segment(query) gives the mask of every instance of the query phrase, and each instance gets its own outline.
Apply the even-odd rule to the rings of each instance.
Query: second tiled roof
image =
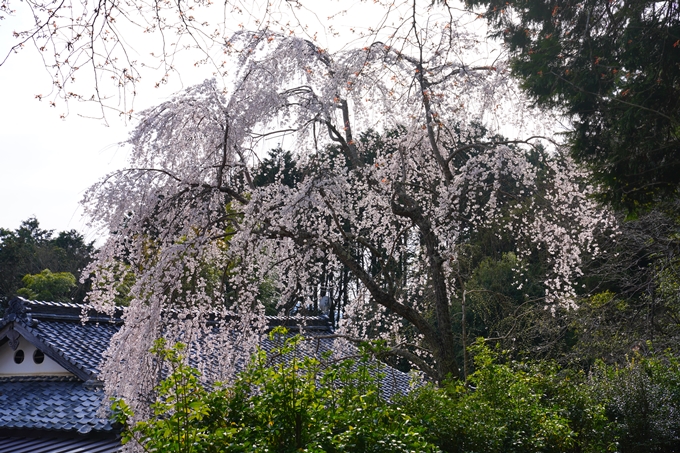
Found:
[[[58,378],[38,380],[34,378],[0,378],[0,426],[5,429],[32,429],[85,434],[92,432],[112,431],[112,426],[106,418],[99,418],[98,413],[104,397],[104,391],[92,388],[75,378]]]

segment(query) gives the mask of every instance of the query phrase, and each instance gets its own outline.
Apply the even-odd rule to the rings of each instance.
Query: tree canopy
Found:
[[[534,116],[511,81],[505,62],[490,56],[484,61],[477,36],[469,33],[448,6],[415,7],[403,12],[407,25],[396,30],[389,40],[331,54],[305,39],[272,32],[239,32],[230,39],[237,76],[226,92],[209,80],[146,112],[129,140],[132,150],[129,167],[108,176],[85,194],[86,214],[111,233],[90,270],[96,274],[90,299],[99,308],[111,310],[121,267],[134,274],[125,326],[115,338],[103,373],[109,387],[132,399],[153,385],[155,376],[148,366],[148,352],[157,337],[196,339],[213,309],[234,315],[204,349],[230,351],[221,373],[225,373],[254,349],[263,309],[259,296],[262,281],[268,280],[280,296],[281,310],[293,295],[314,306],[323,273],[325,290],[345,282],[346,301],[339,316],[341,334],[351,338],[383,338],[389,346],[387,353],[407,361],[437,381],[466,374],[459,355],[467,340],[456,301],[468,298],[467,275],[460,264],[471,235],[477,231],[511,231],[509,250],[514,252],[513,285],[522,292],[530,256],[542,255],[544,264],[539,281],[541,310],[572,306],[583,260],[600,252],[593,234],[610,226],[611,216],[591,201],[583,173],[558,149],[540,151],[540,138],[529,134]],[[294,156],[297,177],[285,179],[286,159],[279,159],[280,172],[256,185],[256,166],[269,175],[271,168],[257,166],[257,150],[268,137],[279,137]],[[501,126],[524,135],[503,139]],[[241,331],[237,348],[229,332]],[[129,373],[121,380],[121,362]],[[172,306],[175,316],[162,316]]]
[[[602,184],[599,194],[601,199],[633,213],[644,211],[670,197],[677,197],[680,180],[680,137],[678,128],[680,61],[680,10],[675,1],[605,0],[510,0],[465,0],[469,6],[486,6],[484,14],[493,28],[493,35],[503,38],[510,48],[512,73],[521,79],[523,88],[539,105],[561,111],[571,119],[570,136],[572,156],[591,170],[597,182]]]
[[[76,286],[76,279],[74,275],[69,272],[62,272],[52,273],[49,269],[45,269],[37,274],[27,274],[22,279],[24,287],[18,290],[17,294],[31,300],[58,301],[70,302],[68,294],[72,288]]]
[[[17,295],[20,288],[27,285],[22,279],[28,275],[40,279],[38,275],[46,269],[57,274],[64,272],[79,278],[83,269],[91,262],[94,249],[93,242],[87,243],[82,235],[74,230],[59,232],[55,238],[53,230],[42,230],[37,219],[31,218],[21,223],[19,228],[14,231],[0,228],[0,298],[8,299],[13,296]],[[84,284],[75,285],[75,280],[67,291],[63,288],[54,296],[64,297],[77,302],[83,302],[88,286]]]

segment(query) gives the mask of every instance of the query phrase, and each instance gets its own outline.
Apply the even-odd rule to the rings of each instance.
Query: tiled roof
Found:
[[[122,326],[122,311],[118,311],[114,318],[95,312],[89,312],[85,323],[81,318],[85,307],[79,304],[41,301],[31,301],[15,297],[13,306],[0,323],[0,329],[12,321],[21,323],[22,327],[44,344],[48,346],[77,370],[76,374],[85,379],[97,378],[103,354],[109,346],[111,338]],[[324,316],[295,316],[291,317],[269,316],[267,320],[269,327],[285,326],[292,331],[297,331],[301,325],[307,334],[330,333],[331,329],[329,319]],[[19,313],[25,308],[26,313]]]
[[[30,324],[28,328],[35,337],[50,346],[72,365],[94,377],[98,373],[104,351],[108,348],[111,338],[122,326],[122,311],[117,311],[114,318],[93,312],[89,312],[87,322],[83,323],[81,317],[85,307],[79,304],[36,301],[28,301],[17,297],[19,305],[15,305],[15,311],[21,311],[22,306],[28,309],[27,314],[23,316],[23,325]],[[326,351],[334,352],[335,358],[356,356],[358,352],[355,346],[340,338],[332,337],[329,319],[324,316],[295,316],[291,317],[267,316],[267,322],[270,327],[285,326],[293,333],[302,330],[306,336],[319,338],[303,342],[304,354],[320,357]],[[410,380],[409,375],[385,365],[380,372],[385,375],[385,386],[389,395],[408,392]],[[275,344],[266,338],[260,343],[265,350],[270,351]],[[7,316],[0,323],[0,329],[6,322]]]
[[[0,434],[8,430],[36,431],[47,437],[52,433],[71,433],[75,435],[90,435],[115,434],[109,420],[97,417],[97,412],[104,398],[103,391],[91,384],[97,376],[104,352],[107,348],[113,335],[120,329],[122,312],[116,313],[116,318],[90,312],[87,322],[82,322],[81,317],[83,305],[29,301],[16,298],[0,322],[0,331],[13,328],[30,337],[37,346],[76,375],[72,377],[55,377],[41,376],[0,378]],[[357,347],[333,335],[327,317],[267,317],[270,327],[285,325],[293,333],[302,330],[305,335],[318,338],[303,341],[299,350],[300,354],[319,357],[326,351],[332,351],[335,358],[358,355]],[[397,393],[408,393],[410,381],[409,375],[387,366],[382,366],[376,371],[382,374],[383,396],[389,399]],[[271,351],[276,343],[266,338],[260,343],[265,350]],[[8,451],[0,443],[0,452]],[[26,449],[17,451],[33,451]]]
[[[314,357],[322,361],[324,354],[331,354],[330,360],[335,361],[348,358],[358,360],[361,354],[357,347],[341,337],[330,335],[322,335],[314,336],[313,332],[304,332],[308,336],[298,346],[296,352],[297,356]],[[412,383],[411,376],[381,362],[377,362],[368,371],[375,377],[380,376],[382,396],[389,401],[396,395],[409,393]],[[268,353],[268,358],[276,363],[282,360],[288,360],[288,357],[280,358],[273,357],[271,353],[274,349],[283,345],[281,340],[265,338],[259,345]]]
[[[69,362],[93,375],[98,374],[103,354],[108,347],[112,337],[120,328],[118,324],[88,322],[84,324],[79,321],[72,321],[42,320],[38,317],[39,323],[32,329],[37,337],[54,348]]]
[[[313,334],[318,331],[323,331],[327,333],[331,331],[330,320],[327,316],[266,316],[268,327],[273,328],[277,326],[283,326],[291,330],[297,330],[301,327],[309,334]]]
[[[107,416],[99,417],[98,412],[104,399],[104,393],[92,380],[96,378],[103,354],[110,342],[112,336],[120,327],[120,322],[106,317],[96,317],[85,323],[80,321],[83,306],[74,304],[28,301],[18,298],[12,301],[0,324],[0,331],[15,330],[56,361],[74,374],[74,376],[21,376],[0,378],[0,432],[14,434],[19,432],[42,437],[53,435],[77,437],[83,442],[85,437],[107,435],[115,438],[115,433]],[[63,451],[53,449],[41,450],[28,439],[20,441],[15,439],[17,451]],[[99,451],[77,444],[63,444],[64,452],[77,451]],[[102,445],[107,446],[102,452],[116,451],[120,444],[110,439]],[[0,452],[11,451],[6,449],[0,442]],[[48,445],[40,444],[40,448],[52,448]]]
[[[122,322],[119,318],[112,318],[95,313],[84,323],[81,319],[84,306],[71,303],[32,301],[16,298],[11,301],[4,318],[0,322],[0,330],[8,326],[18,331],[31,342],[37,342],[36,346],[67,369],[84,380],[96,379],[102,359],[103,352],[108,348],[111,338],[119,329]]]
[[[48,438],[18,437],[0,437],[0,451],[3,453],[116,453],[122,450],[122,446],[118,440],[112,439]]]
[[[36,377],[24,378],[20,377],[0,378],[0,427],[4,429],[31,429],[58,432],[70,432],[76,434],[86,434],[94,432],[114,432],[111,424],[107,419],[98,417],[97,413],[105,396],[102,390],[94,388],[74,377],[70,378],[64,377],[54,378],[44,377],[40,379]]]

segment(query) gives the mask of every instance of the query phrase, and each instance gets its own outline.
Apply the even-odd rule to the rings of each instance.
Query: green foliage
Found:
[[[53,231],[41,229],[39,223],[34,217],[23,222],[16,231],[0,228],[0,299],[8,299],[18,294],[18,289],[26,285],[21,280],[28,274],[40,274],[45,268],[57,274],[67,272],[78,278],[82,270],[91,260],[94,249],[93,243],[86,243],[83,236],[74,230],[61,232],[55,237]],[[82,302],[89,288],[89,281],[83,283],[77,282],[75,286],[70,287],[67,299],[76,302]]]
[[[388,402],[381,396],[378,363],[372,360],[368,349],[364,349],[360,359],[326,363],[311,357],[297,355],[298,347],[303,340],[300,336],[289,337],[283,329],[273,331],[270,338],[281,343],[270,355],[260,349],[252,361],[231,386],[218,386],[209,392],[200,384],[198,372],[185,364],[181,354],[185,347],[178,345],[168,349],[162,341],[157,342],[153,352],[170,366],[171,373],[156,389],[158,398],[152,406],[153,416],[149,421],[132,422],[134,415],[122,399],[113,402],[114,419],[122,425],[124,442],[137,441],[146,451],[183,452],[373,452],[433,452],[438,450],[424,439],[421,428],[416,427],[399,406]]]
[[[169,349],[163,340],[158,340],[152,350],[158,358],[168,364],[171,370],[170,376],[162,381],[156,389],[158,397],[151,407],[153,415],[152,421],[139,421],[132,427],[128,426],[134,414],[129,406],[122,400],[114,400],[112,406],[115,421],[124,426],[122,441],[126,443],[134,439],[140,442],[146,451],[198,452],[204,450],[195,448],[197,443],[207,439],[211,436],[200,423],[208,413],[205,400],[207,392],[201,384],[197,370],[186,365],[181,354],[186,347],[180,343]]]
[[[466,382],[450,381],[440,388],[427,384],[390,402],[381,397],[379,363],[372,359],[376,346],[364,345],[359,359],[336,362],[314,359],[300,352],[303,337],[289,335],[280,327],[269,338],[278,344],[269,354],[261,349],[231,386],[218,384],[211,390],[204,385],[197,370],[187,365],[181,343],[170,348],[160,339],[152,350],[167,367],[168,377],[157,386],[149,420],[135,422],[132,410],[121,399],[113,402],[114,419],[123,426],[123,442],[137,442],[146,451],[194,453],[241,452],[380,452],[540,453],[672,452],[680,440],[680,362],[669,353],[645,358],[637,355],[623,366],[597,364],[589,375],[558,367],[554,362],[515,361],[505,352],[490,348],[480,339],[471,347],[475,369]]]
[[[626,361],[626,354],[634,347],[644,341],[646,327],[640,318],[642,307],[629,304],[626,300],[610,290],[604,290],[581,300],[579,309],[569,315],[570,321],[570,328],[575,338],[575,343],[572,349],[562,357],[562,361],[576,367],[591,368],[597,360],[604,359],[609,363],[622,363]]]
[[[592,375],[592,388],[606,405],[607,414],[611,422],[611,429],[619,439],[619,452],[624,453],[638,453],[675,451],[680,440],[680,362],[669,353],[646,358],[637,355],[622,367],[605,365],[601,362],[597,364]]]
[[[468,306],[466,319],[468,334],[471,338],[481,337],[504,338],[504,347],[528,350],[536,343],[540,343],[539,333],[534,330],[546,313],[541,302],[545,291],[537,274],[528,270],[521,285],[518,281],[520,264],[513,252],[503,253],[500,259],[496,260],[489,256],[484,257],[474,269],[466,283],[467,300]],[[549,330],[545,327],[540,333],[547,336]]]
[[[264,306],[266,315],[273,316],[278,315],[277,305],[280,298],[280,294],[275,283],[274,278],[270,277],[263,280],[258,286],[258,301]]]
[[[561,110],[573,118],[573,129],[571,133],[573,155],[592,170],[597,181],[604,184],[602,199],[630,212],[643,211],[669,195],[676,196],[680,177],[680,130],[678,126],[680,99],[680,12],[675,1],[629,0],[577,0],[567,1],[545,0],[466,0],[467,6],[484,6],[494,34],[505,39],[511,52],[513,73],[522,80],[522,86],[540,105]]]
[[[290,151],[285,151],[279,147],[270,151],[268,157],[264,159],[257,170],[252,182],[258,187],[275,183],[280,177],[282,183],[289,187],[293,187],[303,179],[303,174],[297,169],[295,159]]]
[[[584,381],[583,376],[565,372],[550,362],[534,363],[511,362],[500,363],[502,356],[479,341],[472,347],[476,369],[467,382],[451,381],[442,388],[427,386],[412,393],[406,400],[405,406],[415,421],[426,427],[431,438],[446,452],[482,452],[486,453],[531,452],[605,451],[609,443],[605,435],[607,422],[603,405],[597,403],[591,394],[585,391],[578,385]]]
[[[647,351],[647,343],[651,342],[658,351],[672,348],[676,351],[680,335],[680,301],[678,290],[680,286],[680,242],[678,236],[680,223],[677,215],[657,209],[622,223],[614,241],[603,239],[600,243],[607,253],[591,266],[583,280],[587,287],[588,295],[579,302],[580,309],[569,314],[567,318],[577,343],[564,358],[564,363],[590,368],[599,358],[609,363],[625,363],[629,354],[635,349],[643,353]],[[671,210],[677,211],[678,203],[674,202]]]
[[[37,274],[28,274],[23,277],[22,282],[24,286],[17,291],[18,295],[32,300],[55,301],[69,302],[69,293],[71,289],[76,286],[76,279],[74,275],[69,272],[64,272],[52,273],[48,268]]]

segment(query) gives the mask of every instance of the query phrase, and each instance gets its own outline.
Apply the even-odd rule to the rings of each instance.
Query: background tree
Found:
[[[52,273],[48,268],[37,274],[33,275],[29,274],[25,275],[22,279],[23,287],[18,290],[17,294],[30,300],[70,302],[68,294],[72,288],[76,286],[76,278],[69,272],[64,272]]]
[[[492,27],[495,35],[504,39],[510,50],[512,73],[521,79],[523,88],[539,105],[556,109],[571,119],[570,141],[572,155],[591,170],[597,182],[602,184],[600,198],[632,213],[647,209],[668,197],[677,197],[680,170],[678,123],[680,60],[680,12],[675,1],[601,0],[540,0],[518,1],[492,0],[466,0],[467,5],[487,7],[483,15]]]
[[[22,280],[24,276],[38,274],[47,269],[55,273],[68,272],[78,279],[86,265],[90,263],[94,250],[93,242],[86,243],[83,236],[74,230],[61,232],[55,237],[53,230],[42,230],[37,219],[32,218],[23,222],[17,230],[13,231],[0,228],[0,298],[8,299],[18,294],[17,292],[24,284]],[[88,283],[79,283],[71,287],[64,296],[75,302],[82,302],[88,289]]]
[[[654,350],[677,349],[679,312],[677,292],[678,284],[678,224],[675,216],[658,209],[640,215],[636,220],[621,221],[618,233],[614,239],[601,239],[602,246],[610,250],[609,259],[595,260],[589,267],[583,280],[585,297],[580,305],[579,311],[571,314],[569,323],[573,334],[574,348],[563,359],[581,366],[589,367],[598,359],[624,364],[632,352],[650,353]]]
[[[649,352],[649,342],[659,348],[673,347],[677,342],[678,311],[676,291],[677,277],[678,155],[678,91],[680,31],[680,15],[676,2],[583,0],[565,1],[534,0],[524,1],[466,0],[468,7],[481,7],[494,36],[504,40],[510,53],[510,66],[527,94],[539,105],[563,113],[569,121],[568,134],[571,156],[591,170],[599,198],[618,210],[622,226],[615,242],[604,236],[600,242],[610,251],[609,259],[598,259],[589,268],[582,282],[585,298],[579,311],[568,314],[561,327],[566,341],[562,360],[589,367],[599,358],[623,364],[634,351]]]

